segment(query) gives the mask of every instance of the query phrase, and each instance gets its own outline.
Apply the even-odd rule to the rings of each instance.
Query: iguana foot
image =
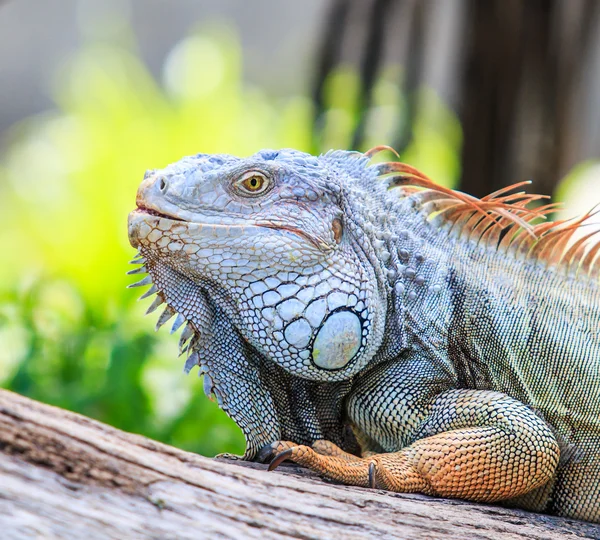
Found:
[[[314,443],[312,448],[304,445],[292,445],[287,442],[277,446],[281,449],[270,463],[268,470],[273,471],[286,459],[306,467],[328,478],[350,485],[365,487],[380,488],[395,491],[429,493],[425,479],[409,462],[403,452],[382,454],[375,454],[364,457],[358,457],[343,451],[334,444],[328,441],[321,440]]]
[[[351,485],[366,487],[372,485],[370,472],[372,458],[360,458],[347,453],[328,441],[318,441],[317,449],[330,454],[325,455],[306,445],[298,445],[286,448],[277,454],[270,464],[268,470],[271,471],[275,469],[285,460],[289,460],[306,467],[326,477]]]

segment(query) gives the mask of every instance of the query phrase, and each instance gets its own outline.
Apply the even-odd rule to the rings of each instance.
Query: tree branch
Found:
[[[263,465],[200,457],[136,435],[126,433],[82,416],[33,401],[8,391],[0,390],[0,529],[2,538],[198,538],[222,536],[229,538],[371,538],[381,536],[389,538],[524,538],[543,539],[582,536],[600,539],[600,527],[580,522],[489,506],[410,495],[402,495],[330,484],[295,466],[282,467],[281,472],[267,473]]]

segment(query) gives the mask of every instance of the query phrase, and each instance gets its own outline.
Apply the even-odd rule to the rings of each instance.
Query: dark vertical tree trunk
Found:
[[[351,0],[332,0],[322,38],[322,42],[319,48],[316,69],[316,75],[312,95],[315,110],[314,115],[314,130],[317,147],[318,145],[319,134],[323,126],[321,125],[325,108],[324,97],[324,89],[326,78],[339,62],[343,40],[349,12]]]
[[[412,140],[413,134],[413,127],[418,114],[418,92],[422,79],[425,32],[424,28],[427,16],[428,0],[415,0],[412,6],[410,17],[411,18],[408,32],[407,51],[405,58],[405,66],[402,90],[405,99],[406,111],[404,120],[398,129],[397,137],[393,145],[398,152],[403,152],[408,146]]]
[[[517,181],[535,178],[535,191],[551,195],[558,182],[579,157],[572,147],[577,134],[572,132],[570,121],[573,103],[585,62],[591,31],[599,26],[595,23],[599,4],[596,0],[567,2],[560,0],[469,0],[467,12],[462,98],[459,110],[464,136],[462,155],[463,170],[461,190],[480,196]]]
[[[521,73],[523,34],[521,15],[523,3],[519,0],[505,0],[502,6],[494,0],[485,1],[469,0],[465,35],[465,64],[462,79],[463,86],[460,113],[463,128],[462,175],[461,189],[476,196],[485,195],[504,183],[510,165],[507,159],[514,123],[513,112],[517,107]]]
[[[361,145],[364,136],[366,120],[366,114],[371,104],[372,93],[380,65],[385,40],[386,20],[392,0],[375,0],[368,19],[368,33],[360,64],[360,76],[363,83],[359,95],[359,119],[353,135],[352,144],[352,149],[358,149]]]
[[[463,16],[459,38],[460,67],[454,75],[459,92],[456,108],[463,130],[461,190],[481,196],[513,183],[528,179],[535,179],[535,191],[551,195],[561,178],[579,161],[590,156],[583,154],[585,134],[576,119],[586,112],[579,102],[582,96],[584,70],[592,55],[600,52],[591,50],[594,34],[600,32],[600,0],[455,0],[454,4]],[[372,103],[372,91],[381,68],[387,43],[397,38],[404,21],[410,22],[404,29],[406,50],[402,58],[404,77],[398,82],[403,94],[404,114],[393,140],[380,142],[394,145],[401,152],[409,144],[418,114],[418,90],[423,78],[424,67],[436,54],[438,60],[451,53],[435,47],[436,37],[426,30],[438,4],[435,0],[334,0],[324,34],[314,93],[316,108],[315,132],[320,130],[319,121],[327,107],[322,97],[325,78],[343,60],[353,62],[362,81],[358,97],[358,119],[350,144],[353,149],[361,149]],[[592,96],[591,103],[600,107],[600,96]],[[359,12],[363,14],[358,19],[347,14]]]

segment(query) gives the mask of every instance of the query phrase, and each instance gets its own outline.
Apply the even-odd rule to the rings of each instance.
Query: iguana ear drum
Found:
[[[362,325],[360,318],[354,313],[350,311],[338,311],[331,314],[323,323],[314,341],[312,349],[312,358],[315,365],[325,370],[334,370],[343,368],[353,359],[361,347]]]
[[[332,229],[335,240],[338,245],[341,242],[343,233],[343,225],[341,219],[337,218],[335,218],[332,222]]]

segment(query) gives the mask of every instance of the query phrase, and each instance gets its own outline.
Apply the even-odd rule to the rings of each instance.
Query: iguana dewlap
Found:
[[[600,522],[600,289],[597,256],[600,246],[588,235],[573,241],[584,219],[549,224],[541,220],[554,206],[529,207],[540,198],[507,188],[480,200],[439,186],[406,164],[371,162],[372,153],[333,151],[318,157],[292,150],[264,150],[248,158],[199,154],[147,174],[138,191],[137,208],[129,216],[130,242],[140,250],[143,280],[157,296],[149,311],[166,302],[158,327],[177,313],[173,328],[184,326],[180,346],[187,352],[186,371],[199,364],[206,389],[243,430],[247,443],[244,459],[274,458],[271,468],[287,458],[347,484],[516,505],[525,508]]]

